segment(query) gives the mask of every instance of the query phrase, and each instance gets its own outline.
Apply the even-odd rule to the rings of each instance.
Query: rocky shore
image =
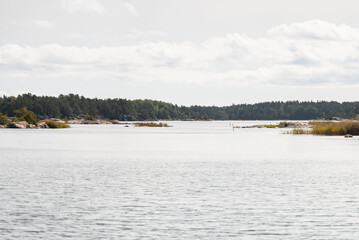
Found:
[[[36,124],[30,124],[25,121],[22,121],[18,122],[11,122],[4,125],[0,125],[0,128],[13,128],[24,129],[28,128],[32,129],[49,128],[49,126],[44,122],[39,122]]]
[[[81,119],[77,119],[75,120],[69,120],[65,122],[68,124],[119,124],[119,121],[115,120],[89,120]],[[62,121],[60,120],[53,120],[56,121]]]
[[[280,122],[279,124],[271,125],[267,125],[263,124],[259,125],[245,126],[234,126],[234,128],[308,128],[310,127],[308,123],[309,122]]]

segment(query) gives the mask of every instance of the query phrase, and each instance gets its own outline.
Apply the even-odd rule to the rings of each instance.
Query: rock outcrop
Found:
[[[95,120],[93,121],[81,119],[78,119],[74,120],[70,120],[66,123],[71,124],[103,124],[107,125],[114,124],[112,121],[102,120]],[[113,122],[118,123],[118,122],[115,121]]]
[[[49,128],[49,126],[44,122],[40,122],[37,124],[37,128]]]
[[[237,126],[233,128],[266,128],[266,125],[254,125],[250,126],[241,126],[243,127]]]
[[[261,125],[243,126],[235,126],[232,128],[309,128],[309,124],[306,122],[280,122],[279,124],[271,125],[273,124],[267,125],[261,124]]]
[[[1,125],[0,127],[3,128],[13,128],[24,129],[29,128],[33,129],[44,128],[49,128],[47,124],[44,122],[40,122],[36,124],[29,124],[25,121],[22,121],[18,122],[11,122],[6,125]]]
[[[19,122],[11,122],[6,125],[7,128],[16,128],[23,129],[28,128],[29,124],[25,121],[21,121]]]

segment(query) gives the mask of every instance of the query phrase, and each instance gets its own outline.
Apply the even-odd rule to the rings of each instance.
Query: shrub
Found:
[[[1,113],[0,114],[0,125],[4,125],[8,123],[9,121],[7,116]]]
[[[140,127],[169,127],[171,126],[166,123],[159,123],[149,122],[151,123],[147,122],[142,122],[138,123],[134,123],[135,126]]]
[[[15,113],[18,120],[21,121],[25,121],[30,124],[35,124],[39,121],[35,114],[31,111],[30,111],[25,107],[17,110],[14,110],[14,114]]]
[[[70,128],[70,125],[64,123],[52,121],[53,120],[45,120],[42,122],[45,122],[48,126],[50,128]]]

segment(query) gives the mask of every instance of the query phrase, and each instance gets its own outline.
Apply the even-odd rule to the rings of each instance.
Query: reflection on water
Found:
[[[340,137],[296,136],[281,134],[279,129],[232,129],[227,122],[171,122],[172,128],[126,128],[122,125],[106,126],[75,126],[71,129],[57,130],[24,130],[0,129],[0,236],[5,239],[59,239],[63,238],[84,239],[306,239],[357,239],[359,219],[359,138],[347,139]],[[250,125],[259,123],[237,122],[235,124]]]

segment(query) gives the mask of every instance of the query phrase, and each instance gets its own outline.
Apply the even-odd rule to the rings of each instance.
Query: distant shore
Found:
[[[182,106],[176,104],[148,99],[142,100],[141,99],[133,100],[119,98],[107,99],[89,98],[75,94],[61,95],[57,97],[49,96],[37,96],[30,93],[14,96],[0,96],[0,112],[8,116],[12,116],[15,110],[19,108],[25,107],[29,110],[34,112],[38,118],[43,119],[55,118],[72,119],[88,118],[89,120],[98,119],[117,119],[121,121],[153,121],[157,119],[184,120],[257,120],[286,120],[290,121],[316,119],[333,119],[337,118],[350,119],[359,119],[359,102],[309,101],[290,101],[282,102],[275,101],[250,104],[243,103],[224,106],[202,106],[198,105]]]
[[[235,129],[262,128],[268,129],[273,128],[290,129],[284,133],[297,135],[302,134],[306,134],[330,136],[342,136],[351,137],[359,134],[359,121],[355,120],[341,119],[336,120],[321,120],[299,121],[281,121],[276,124],[258,124],[246,126],[235,125],[229,121],[229,126]],[[70,125],[74,124],[99,125],[124,125],[124,127],[128,127],[132,126],[137,127],[172,127],[172,126],[159,120],[157,121],[129,121],[125,122],[117,120],[91,119],[87,119],[83,118],[79,119],[70,119],[72,120],[54,118],[42,120],[37,120],[33,122],[27,121],[20,121],[16,118],[7,118],[6,123],[0,125],[0,128],[36,129],[55,128],[70,128]],[[26,112],[30,112],[27,109],[22,109]],[[170,120],[164,120],[168,122]],[[237,119],[232,121],[238,121]],[[263,121],[262,119],[257,121]]]

